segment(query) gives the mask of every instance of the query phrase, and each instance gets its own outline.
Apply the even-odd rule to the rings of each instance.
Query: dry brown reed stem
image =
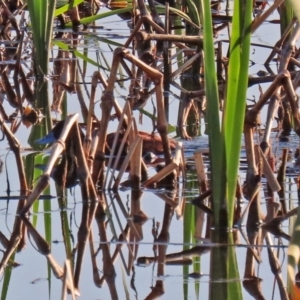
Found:
[[[296,44],[297,41],[300,35],[300,26],[299,22],[296,22],[296,24],[291,33],[289,39],[284,45],[281,52],[280,60],[279,71],[281,71],[287,69],[288,69],[288,65],[291,57],[294,55]]]
[[[103,275],[104,275],[110,291],[111,297],[111,299],[118,299],[118,295],[115,283],[116,272],[114,267],[110,253],[110,246],[108,242],[105,221],[105,213],[103,210],[99,209],[99,205],[95,216],[95,218],[98,226],[100,239],[100,243],[102,252],[103,266]],[[103,195],[100,191],[99,195],[99,199],[103,202]]]
[[[34,240],[38,250],[40,254],[44,255],[50,265],[54,275],[57,278],[63,280],[64,273],[63,269],[56,261],[53,257],[51,253],[51,249],[49,244],[47,242],[38,232],[33,226],[29,220],[25,217],[20,218],[26,227],[28,231],[28,233],[33,239]],[[71,285],[68,279],[67,282],[67,286],[68,290],[72,290],[72,283]],[[77,289],[75,292],[76,295],[80,295]]]
[[[101,130],[98,131],[98,135],[99,139],[95,157],[93,169],[93,182],[96,184],[101,177],[99,184],[101,189],[103,186],[103,173],[105,161],[105,145],[108,125],[110,118],[111,110],[113,105],[114,99],[114,85],[116,81],[117,77],[117,73],[120,62],[121,56],[123,49],[121,48],[116,48],[114,51],[113,58],[110,75],[107,87],[101,98],[102,117],[100,122],[100,126]]]
[[[286,171],[286,167],[288,155],[288,149],[286,148],[285,147],[282,151],[282,156],[281,161],[282,161],[278,171],[277,178],[278,181],[281,187],[281,188],[278,192],[278,194],[280,198],[281,207],[283,215],[287,213],[287,211],[285,199],[285,183]]]
[[[163,277],[165,274],[165,270],[166,254],[167,246],[169,242],[169,230],[174,210],[173,208],[166,204],[165,207],[164,212],[164,216],[163,218],[161,231],[156,241],[158,244],[157,277]],[[144,299],[157,299],[160,295],[164,294],[164,284],[163,280],[159,279],[158,278],[155,285],[152,289],[152,292]]]
[[[76,6],[72,8],[69,12],[69,13],[71,20],[73,26],[76,27],[79,25],[80,25],[80,18],[77,4]]]
[[[18,98],[11,85],[8,78],[6,73],[7,67],[4,67],[1,71],[1,83],[3,87],[4,91],[5,89],[6,98],[10,105],[11,106],[14,108],[16,108],[21,109],[19,108],[23,105],[18,102]]]
[[[157,111],[157,128],[162,140],[162,142],[166,164],[169,164],[171,161],[171,152],[167,134],[168,123],[166,118],[163,97],[163,77],[162,73],[144,63],[134,56],[130,54],[128,50],[120,48],[118,49],[122,50],[122,57],[128,60],[134,64],[138,67],[143,69],[147,76],[152,79],[155,86],[156,95]]]
[[[178,201],[175,200],[175,194],[176,196],[175,192],[172,197],[168,196],[168,194],[162,194],[160,191],[159,193],[155,193],[156,196],[163,200],[166,204],[175,209],[178,205]]]
[[[24,225],[20,218],[16,216],[14,225],[14,229],[10,237],[5,246],[4,245],[1,239],[1,244],[6,248],[3,254],[2,258],[0,262],[0,274],[2,274],[9,261],[16,250],[18,251],[22,250],[24,245],[25,245],[25,236],[24,238],[25,233],[24,229]]]
[[[152,26],[155,31],[159,33],[166,34],[164,30],[164,29],[159,26],[154,22],[152,20],[150,16],[142,16],[137,22],[130,36],[124,45],[125,48],[128,48],[133,39],[134,37],[135,39],[136,34],[140,29],[143,24],[146,23]],[[188,47],[183,44],[178,42],[174,42],[175,45],[180,49],[188,49]]]
[[[83,198],[85,201],[89,201],[96,202],[98,201],[94,184],[93,183],[91,175],[88,166],[84,153],[84,152],[80,136],[80,131],[77,121],[76,123],[76,129],[74,137],[75,142],[74,144],[74,148],[77,161],[77,170],[76,168],[77,175],[81,183],[81,189]]]
[[[76,69],[75,88],[77,95],[79,104],[83,119],[86,120],[88,117],[88,110],[85,101],[85,97],[83,94],[82,84],[84,85],[85,90],[87,90],[86,87],[86,83],[81,72],[79,65],[78,65]],[[87,92],[87,97],[90,98],[90,97]],[[96,117],[95,119],[97,120]],[[81,85],[81,81],[82,83]]]
[[[163,28],[164,26],[164,25],[161,18],[160,17],[157,12],[154,1],[153,0],[149,0],[151,1],[148,1],[151,14],[151,16],[154,22],[159,25],[159,26]]]
[[[107,82],[105,78],[104,77],[101,72],[97,71],[93,74],[93,76],[95,75],[102,85],[104,89],[104,91],[107,87]],[[122,112],[122,110],[120,106],[116,100],[117,99],[114,99],[113,106],[114,107],[117,118],[120,119]],[[92,85],[92,88],[96,89],[97,85],[97,82],[94,82],[95,85]],[[126,124],[126,120],[124,120],[125,125]],[[90,99],[94,99],[95,96],[92,96],[94,97]],[[96,119],[95,115],[94,118]]]
[[[278,75],[268,75],[270,76],[256,77],[249,77],[248,80],[248,87],[250,87],[254,85],[259,84],[265,83],[272,82],[275,80]],[[298,72],[299,71],[291,71],[290,74],[292,79],[294,79]]]
[[[90,254],[92,266],[93,274],[93,280],[96,287],[101,288],[102,286],[100,283],[100,279],[99,270],[97,262],[97,255],[98,255],[100,251],[100,247],[98,247],[97,251],[95,251],[94,246],[93,230],[91,230],[89,236],[89,240]]]
[[[262,158],[263,164],[263,173],[265,176],[267,180],[267,182],[272,191],[272,192],[276,192],[280,190],[281,188],[280,184],[279,184],[274,175],[274,173],[269,164],[263,152],[259,146],[258,150],[260,153],[260,157]]]
[[[94,72],[92,77],[91,92],[89,106],[87,118],[86,134],[83,142],[83,146],[86,157],[88,157],[89,154],[92,141],[92,126],[94,111],[95,98],[97,83],[98,85],[98,71],[97,71],[95,72]]]
[[[255,154],[254,147],[253,132],[253,128],[251,125],[247,124],[245,124],[244,130],[245,146],[247,161],[248,165],[247,172],[247,176],[251,176],[249,177],[252,178],[258,175],[258,171]]]
[[[269,9],[266,10],[254,20],[251,26],[251,33],[253,34],[263,22],[265,22],[268,17],[285,1],[283,0],[276,0],[278,1],[274,1],[274,3],[267,8]]]
[[[128,226],[130,227],[130,231],[133,231],[135,236],[139,239],[141,239],[140,233],[137,229],[134,222],[133,223],[133,218],[128,214],[127,210],[124,205],[120,196],[117,192],[115,195],[114,195],[117,202],[124,217],[127,221]],[[124,237],[125,241],[129,251],[131,251],[130,245],[127,243],[127,239],[125,235]],[[111,202],[114,208],[114,203],[112,200]],[[142,195],[143,194],[140,194],[140,198]],[[139,191],[140,193],[140,190]]]
[[[147,41],[151,40],[160,41],[176,42],[193,44],[198,45],[202,45],[203,41],[203,37],[201,36],[185,36],[173,34],[165,34],[147,33],[143,31],[138,31],[135,38],[136,38],[142,41]]]
[[[20,35],[21,35],[18,23],[13,13],[11,13],[11,12],[4,1],[2,0],[0,0],[0,4],[2,5],[3,14],[5,14],[8,18],[11,24],[15,30],[16,32],[16,40],[18,41],[20,39]]]
[[[290,73],[286,70],[278,74],[275,79],[265,92],[263,94],[255,105],[246,113],[246,117],[245,119],[246,123],[253,125],[251,126],[255,126],[260,123],[257,119],[259,113],[267,102],[271,96],[273,96],[282,85],[282,80],[285,78],[290,77]]]
[[[165,167],[152,177],[150,178],[145,182],[143,184],[144,187],[148,187],[151,186],[156,183],[160,181],[167,176],[175,171],[178,167],[178,165],[174,162],[172,162],[165,166]]]
[[[32,90],[31,89],[28,81],[23,70],[22,65],[20,65],[19,68],[18,72],[22,86],[23,91],[23,95],[22,95],[28,102],[32,104],[34,101],[34,95]]]
[[[295,27],[289,37],[289,39],[283,46],[281,55],[280,59],[279,70],[279,75],[283,74],[282,82],[291,75],[287,71],[289,60],[295,48],[295,44],[300,34],[300,26],[298,22],[297,22]],[[276,93],[274,93],[270,100],[270,103],[268,107],[268,111],[266,123],[266,128],[264,132],[264,136],[261,143],[261,147],[265,150],[269,146],[269,142],[274,116],[278,109],[279,103],[282,97],[281,93],[281,89],[282,89],[281,85],[276,89]],[[289,31],[286,30],[284,36],[282,40],[287,38]]]
[[[115,159],[111,173],[110,182],[109,180],[108,188],[111,188],[112,183],[115,171],[117,170],[117,167],[120,161],[121,156],[123,149],[128,137],[129,133],[132,129],[131,130],[132,123],[130,123],[127,128],[124,134],[124,136],[122,140],[120,146],[119,144],[119,149],[115,158]],[[128,165],[130,159],[129,157],[127,163],[122,164],[121,169],[119,170],[121,174],[118,176],[121,180],[121,177],[125,171]],[[116,150],[116,145],[118,141],[115,137],[113,144],[112,150],[112,154],[113,154],[114,154]],[[108,161],[107,169],[110,169],[113,159],[113,155],[112,155],[109,158],[109,163]],[[105,182],[104,186],[106,186],[106,180]],[[107,180],[108,176],[104,179]],[[125,159],[126,161],[127,159],[127,158]]]
[[[139,216],[146,217],[141,210],[141,204],[140,200],[142,195],[142,193],[140,189],[132,189],[131,193],[130,210],[130,215],[134,222],[135,227],[135,231],[130,230],[129,233],[129,243],[128,247],[130,250],[128,254],[128,258],[127,269],[129,271],[129,275],[132,268],[132,267],[137,256],[140,241],[143,239],[143,232],[142,227],[143,221],[135,221],[135,219]]]
[[[95,202],[88,202],[88,199],[84,198],[84,194],[83,196],[83,200],[82,213],[81,222],[78,230],[77,237],[78,240],[77,245],[77,254],[74,273],[74,285],[76,289],[79,289],[79,281],[81,273],[83,258],[84,253],[86,244],[88,240],[91,228],[91,224],[94,218],[96,212],[97,206],[102,212],[104,208],[100,206],[102,205],[96,205],[99,203]]]
[[[93,165],[95,154],[97,150],[99,138],[97,134],[94,134],[91,144],[90,149],[89,155],[87,157],[87,164],[90,171],[90,174],[92,174],[93,170]]]
[[[189,261],[184,260],[185,258],[192,257],[200,256],[210,251],[210,247],[200,246],[196,246],[179,252],[174,253],[170,253],[166,255],[166,265],[177,265],[175,262],[178,262],[178,265],[184,264]],[[138,264],[144,264],[148,266],[152,263],[157,262],[158,257],[154,256],[152,257],[139,257],[138,260]]]
[[[139,136],[137,136],[131,144],[130,144],[128,152],[123,162],[118,174],[117,178],[116,178],[113,186],[113,190],[116,190],[118,187],[121,181],[122,176],[127,168],[128,165],[138,144],[142,142],[139,140],[143,139]]]
[[[199,186],[200,192],[205,192],[207,189],[207,181],[206,176],[205,169],[203,161],[202,153],[198,150],[196,150],[194,154],[195,163],[197,175]]]
[[[292,111],[294,129],[298,136],[300,136],[300,118],[298,101],[298,97],[296,93],[295,92],[293,82],[292,82],[290,77],[288,77],[284,79],[284,85],[286,94],[287,102],[288,100]]]
[[[20,212],[20,215],[23,216],[26,214],[34,202],[41,194],[44,190],[49,184],[50,180],[50,175],[55,164],[57,160],[60,155],[65,149],[65,142],[70,131],[72,127],[78,118],[78,114],[74,114],[67,117],[61,134],[59,139],[53,144],[50,157],[43,174],[40,178],[37,184],[34,189],[29,196],[26,204]]]
[[[116,246],[115,250],[112,256],[112,263],[115,263],[116,260],[121,253],[122,262],[128,276],[130,275],[130,269],[129,271],[125,263],[121,250],[125,242],[126,244],[128,239],[129,229],[130,228],[127,224],[124,230],[120,235],[118,239],[118,243],[119,242]],[[104,275],[99,279],[98,284],[100,285],[97,287],[102,287],[105,281],[105,277]],[[99,273],[99,271],[97,267],[97,276]]]
[[[256,299],[265,299],[262,293],[261,288],[261,282],[262,280],[256,276],[255,271],[255,257],[254,253],[253,248],[248,247],[246,253],[245,268],[243,284],[243,286],[248,293]],[[258,261],[259,264],[262,261]]]
[[[140,188],[141,176],[141,165],[142,155],[143,139],[139,137],[137,145],[133,153],[133,156],[130,162],[130,175],[131,185],[133,189],[138,189]]]
[[[205,171],[205,166],[204,166],[202,153],[198,150],[197,149],[194,153],[194,157],[197,175],[199,187],[199,193],[202,193],[201,197],[207,190],[207,179]],[[203,210],[198,207],[197,212],[196,227],[195,238],[198,239],[202,238],[202,233],[204,228],[205,220],[205,214],[206,214]],[[211,223],[211,218],[207,212],[207,221],[208,227]]]
[[[256,159],[255,151],[253,143],[253,133],[252,128],[249,129],[245,130],[245,143],[248,166],[248,168],[246,182],[246,187],[248,203],[246,207],[236,225],[240,227],[244,221],[245,217],[251,206],[253,202],[257,201],[257,196],[259,192],[261,184],[260,182],[261,176],[259,169],[257,166]]]
[[[63,300],[67,300],[67,293],[68,279],[69,281],[70,287],[70,291],[72,298],[72,300],[76,300],[75,291],[73,283],[73,278],[71,264],[69,259],[66,259],[64,265],[64,274],[63,281],[62,294],[61,299]]]
[[[28,190],[27,180],[26,179],[24,165],[23,160],[21,156],[21,146],[19,142],[11,131],[6,124],[1,114],[0,115],[0,127],[6,138],[9,144],[10,148],[10,149],[14,154],[15,156],[19,179],[20,185],[20,189],[22,194],[26,194]]]
[[[193,63],[199,58],[201,54],[199,53],[198,53],[194,55],[193,54],[192,58],[189,59],[170,75],[170,78],[174,78],[175,77],[182,73],[184,71],[191,67],[192,67]]]
[[[267,247],[269,260],[270,265],[272,273],[273,273],[276,279],[280,295],[280,299],[284,300],[288,300],[290,299],[287,291],[286,284],[283,279],[282,276],[281,263],[278,258],[273,247],[272,241],[269,233],[267,233],[265,239]]]
[[[160,72],[152,68],[129,53],[129,51],[123,48],[117,48],[114,52],[111,74],[108,82],[108,86],[102,97],[102,118],[100,124],[101,129],[99,132],[99,140],[97,150],[97,156],[94,163],[93,174],[93,181],[97,182],[101,174],[102,177],[104,166],[104,155],[106,135],[110,114],[114,99],[113,93],[114,85],[116,78],[117,69],[119,65],[121,58],[125,58],[140,68],[154,81],[156,93],[157,101],[158,117],[157,128],[161,136],[165,158],[167,164],[171,162],[171,153],[167,135],[167,122],[164,109],[163,94],[162,90],[163,76]],[[103,187],[103,178],[100,183],[100,186]]]
[[[107,188],[111,188],[113,177],[119,163],[122,152],[128,136],[130,131],[131,131],[132,121],[130,106],[128,100],[125,104],[124,109],[120,117],[119,122],[116,133],[114,137],[114,139],[111,151],[112,155],[109,158],[108,164],[107,165],[107,169],[110,169],[113,159],[113,157],[116,152],[116,148],[118,147],[119,149],[115,158],[115,160],[110,180]],[[119,141],[119,134],[123,126],[123,121],[126,117],[127,121],[127,127],[120,145],[117,145]],[[106,187],[108,177],[107,173],[105,179],[104,183],[104,187]]]
[[[86,133],[84,141],[84,150],[87,157],[90,153],[90,149],[92,141],[92,125],[94,117],[94,112],[95,98],[98,81],[102,77],[99,71],[95,71],[93,74],[92,78],[91,91],[89,106],[87,122]]]
[[[290,23],[286,28],[280,39],[275,45],[271,53],[265,62],[265,65],[269,65],[269,64],[272,60],[275,55],[280,52],[280,48],[281,49],[284,42],[294,26],[297,20],[296,18],[293,18]]]
[[[262,235],[265,236],[268,231],[278,237],[282,237],[288,240],[290,240],[290,236],[286,234],[282,231],[281,226],[282,222],[293,216],[296,216],[298,212],[298,207],[295,208],[291,210],[285,214],[278,217],[277,218],[277,214],[281,206],[279,203],[273,203],[274,205],[273,211],[269,210],[268,213],[269,213],[264,220],[264,222],[261,226],[263,233]]]

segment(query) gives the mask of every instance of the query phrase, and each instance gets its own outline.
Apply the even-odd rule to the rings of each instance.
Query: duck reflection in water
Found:
[[[70,188],[76,186],[79,182],[77,174],[77,161],[74,146],[75,148],[74,136],[72,133],[71,129],[65,143],[66,148],[63,152],[60,161],[53,169],[51,173],[51,176],[59,187]],[[138,134],[142,137],[143,142],[142,153],[145,163],[149,166],[155,166],[165,160],[156,156],[163,153],[163,149],[161,137],[157,134],[152,134],[138,130]],[[59,139],[64,126],[64,121],[59,121],[45,137],[35,141],[38,144],[51,144]],[[111,150],[116,134],[118,133],[114,132],[107,135],[105,149],[106,163],[112,155],[116,157],[117,152],[125,134],[124,132],[120,132],[118,137],[116,150],[113,154]],[[129,148],[129,141],[127,140],[121,154],[124,158],[126,156]],[[176,140],[169,138],[169,144],[172,151],[176,149]],[[82,142],[84,139],[84,134],[80,127],[80,135]],[[44,170],[45,166],[43,165],[36,165],[37,168]],[[120,159],[120,163],[122,163],[124,159]],[[128,169],[125,171],[129,171],[129,167]]]

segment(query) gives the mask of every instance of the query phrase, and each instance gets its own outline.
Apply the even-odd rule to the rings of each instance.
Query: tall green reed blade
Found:
[[[45,116],[41,123],[41,124],[33,126],[28,141],[31,147],[35,149],[41,149],[45,146],[39,146],[34,143],[35,140],[40,138],[47,133],[52,126],[52,122],[50,116],[50,106],[48,98],[48,83],[44,80],[44,76],[48,75],[49,50],[52,37],[52,32],[54,13],[56,4],[56,0],[27,0],[27,4],[32,28],[35,58],[35,74],[37,78],[35,85],[35,106],[42,109]]]
[[[55,10],[54,16],[58,16],[66,12],[72,8],[84,2],[84,0],[79,0],[67,1],[63,1],[57,0],[57,7],[60,7]],[[66,2],[67,2],[67,4],[63,3]],[[59,5],[62,4],[63,4],[63,6]]]
[[[185,206],[183,222],[183,244],[184,242],[183,250],[187,250],[191,247],[189,245],[194,242],[193,241],[195,230],[195,208],[191,203],[187,204],[186,202]],[[188,288],[189,284],[184,279],[183,284],[183,296],[184,300],[189,298],[188,293],[189,289]],[[186,279],[189,273],[189,266],[187,265],[183,265],[183,275]],[[192,182],[187,183],[187,190],[192,187],[188,186],[194,181],[190,181]]]
[[[204,35],[204,41],[203,45],[204,49],[205,79],[205,86],[207,101],[207,112],[206,110],[208,125],[209,144],[210,150],[211,172],[211,183],[213,203],[214,218],[215,226],[219,227],[221,205],[225,203],[225,184],[226,180],[225,167],[225,153],[223,136],[221,131],[221,127],[219,113],[219,100],[217,82],[215,63],[215,55],[210,4],[210,0],[201,0],[202,8],[202,17],[204,28],[203,37]]]
[[[292,7],[293,10],[296,17],[297,17],[299,23],[300,21],[300,2],[297,0],[287,0],[287,2],[289,2]]]
[[[56,0],[27,0],[28,9],[29,11],[32,28],[33,38],[35,50],[36,58],[36,71],[39,76],[43,76],[48,74],[48,64],[50,43],[52,38],[52,32],[54,13],[56,4]]]
[[[231,279],[228,283],[227,298],[228,299],[234,299],[236,300],[243,299],[242,293],[242,289],[241,285],[240,276],[238,268],[238,264],[237,260],[236,249],[234,246],[229,246],[227,252],[227,266],[228,278]],[[234,245],[234,243],[233,232],[230,232],[228,238],[228,245]]]
[[[242,295],[242,291],[240,277],[238,269],[238,265],[236,255],[236,248],[232,246],[227,245],[234,245],[233,232],[224,232],[224,234],[220,235],[217,230],[212,232],[213,240],[218,240],[220,246],[211,248],[210,265],[210,289],[209,300],[219,300],[221,294],[223,299],[231,299],[238,300],[243,299]]]
[[[11,256],[10,260],[10,264],[5,267],[4,274],[2,280],[2,287],[0,300],[6,300],[7,298],[8,291],[11,277],[13,266],[14,268],[13,264],[15,260],[15,257],[16,249],[13,254]]]
[[[244,123],[246,100],[246,96],[248,84],[248,72],[250,49],[251,26],[253,5],[251,0],[244,1],[234,0],[234,7],[232,29],[232,34],[230,40],[230,52],[228,72],[227,91],[223,125],[226,154],[226,194],[228,214],[228,226],[231,227],[233,223],[234,204],[239,162],[241,142]]]

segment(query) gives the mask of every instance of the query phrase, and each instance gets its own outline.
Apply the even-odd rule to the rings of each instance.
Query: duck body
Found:
[[[142,131],[138,131],[138,135],[142,138],[143,142],[142,151],[142,156],[146,155],[148,153],[154,153],[152,154],[158,155],[163,154],[163,149],[162,140],[159,134],[152,134]],[[105,152],[106,156],[107,155],[111,154],[110,150],[112,147],[115,137],[117,133],[115,132],[114,132],[107,135],[106,142],[108,147]],[[176,141],[173,139],[169,138],[169,144],[172,152],[173,151],[174,151],[176,147]],[[125,133],[121,132],[118,137],[118,143],[116,144],[121,144],[122,141],[125,135]],[[129,141],[127,140],[124,147],[123,154],[126,154],[129,147]]]
[[[159,134],[152,133],[148,133],[143,131],[138,131],[138,135],[142,138],[143,142],[142,151],[143,156],[148,153],[152,153],[156,155],[163,154],[163,149],[162,140]],[[64,120],[58,122],[49,133],[49,134],[42,138],[34,142],[40,144],[49,144],[59,139],[61,133],[64,125]],[[112,155],[111,150],[117,132],[112,132],[107,135],[106,142],[105,153],[107,156]],[[169,143],[171,151],[174,151],[176,147],[176,140],[169,138]],[[119,132],[117,146],[121,145],[121,143],[125,135],[125,132]],[[128,139],[125,144],[124,149],[121,155],[125,155],[128,151],[129,145]],[[82,141],[84,138],[84,133],[80,131]],[[67,138],[66,144],[68,150],[68,143],[70,142]]]
[[[66,188],[70,188],[78,184],[77,163],[76,156],[74,152],[74,137],[71,133],[67,138],[65,143],[66,147],[61,156],[60,160],[53,170],[51,176],[59,186]],[[139,136],[143,139],[142,155],[145,159],[146,164],[154,166],[164,160],[155,156],[163,153],[163,147],[160,135],[156,134],[152,134],[142,131],[138,131]],[[64,126],[64,121],[59,121],[45,137],[35,141],[37,144],[50,144],[59,139]],[[112,153],[111,149],[115,138],[116,138],[117,132],[108,133],[106,141],[105,154],[107,157],[116,156],[118,153]],[[118,137],[116,151],[117,152],[125,136],[125,132],[119,132]],[[121,154],[124,158],[128,152],[129,147],[129,143],[128,139],[125,143],[124,148]],[[169,143],[171,150],[175,150],[176,142],[174,139],[169,139]],[[84,134],[82,130],[80,130],[81,141],[84,141]],[[154,154],[154,158],[149,159],[145,157]],[[43,165],[40,165],[35,167],[42,169]],[[120,163],[122,163],[121,159]]]

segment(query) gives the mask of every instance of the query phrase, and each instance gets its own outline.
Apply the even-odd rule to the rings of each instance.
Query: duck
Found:
[[[52,171],[50,175],[57,185],[64,188],[70,188],[74,187],[78,184],[77,167],[77,162],[74,150],[73,137],[69,134],[65,142],[66,148],[63,152],[60,159]],[[165,159],[156,156],[163,153],[163,149],[161,137],[157,134],[152,134],[142,131],[138,131],[138,134],[142,137],[143,141],[142,155],[146,164],[149,165],[154,166],[163,161]],[[64,120],[57,122],[50,132],[44,137],[34,142],[38,144],[51,144],[57,140],[58,140],[62,132],[64,125]],[[108,158],[112,155],[117,155],[110,152],[117,132],[112,132],[107,135],[105,151],[105,154]],[[169,138],[170,149],[175,151],[176,143],[175,139]],[[130,142],[126,141],[122,154],[123,157],[127,154]],[[126,132],[120,132],[118,138],[118,144],[121,144]],[[80,127],[80,135],[82,142],[84,139],[84,134]],[[35,165],[36,168],[43,170],[45,166],[41,165]]]
[[[142,131],[138,131],[138,135],[142,138],[143,142],[142,153],[143,157],[149,153],[153,153],[155,155],[159,155],[163,154],[163,149],[162,140],[159,134],[153,133],[149,133]],[[60,120],[62,121],[57,122],[50,132],[44,137],[40,139],[35,141],[35,143],[40,144],[51,144],[59,138],[64,126],[64,120]],[[105,155],[108,156],[112,155],[111,150],[117,132],[114,132],[107,134],[106,140]],[[176,140],[172,138],[168,138],[169,143],[171,151],[174,151],[176,147]],[[118,137],[117,145],[121,143],[125,135],[125,131],[120,131]],[[124,149],[122,155],[125,155],[127,153],[129,146],[129,140],[125,144]],[[84,134],[82,130],[80,130],[81,139],[84,140]],[[70,144],[67,138],[66,145]]]

